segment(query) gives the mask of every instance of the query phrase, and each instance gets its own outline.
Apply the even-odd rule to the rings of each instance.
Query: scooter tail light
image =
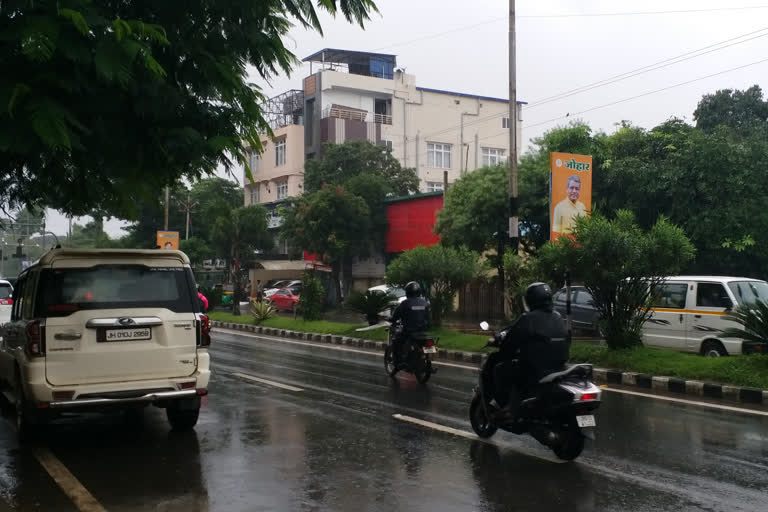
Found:
[[[428,339],[425,344],[427,347],[431,347],[435,345],[435,343],[434,339]]]
[[[580,400],[581,401],[589,401],[596,400],[600,397],[598,393],[586,393],[581,395]]]

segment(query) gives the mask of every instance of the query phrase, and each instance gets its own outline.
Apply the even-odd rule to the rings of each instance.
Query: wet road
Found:
[[[576,463],[560,463],[534,440],[500,432],[488,443],[396,419],[395,413],[468,432],[467,410],[476,370],[444,365],[425,388],[406,375],[392,382],[383,372],[382,357],[326,346],[313,347],[217,330],[212,351],[215,374],[196,432],[180,435],[170,433],[162,410],[147,409],[142,419],[100,415],[68,419],[49,428],[46,441],[35,448],[18,447],[10,424],[0,424],[0,510],[78,510],[37,460],[47,449],[104,508],[111,511],[460,511],[473,510],[496,511],[756,511],[768,509],[768,417],[705,408],[609,392],[598,415],[598,438]]]

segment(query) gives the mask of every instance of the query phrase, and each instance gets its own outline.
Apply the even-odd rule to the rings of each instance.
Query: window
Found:
[[[510,127],[510,118],[508,117],[503,117],[502,122],[502,128],[505,129],[509,129]]]
[[[277,198],[278,200],[285,199],[288,195],[288,185],[287,181],[282,181],[277,184]]]
[[[579,305],[584,305],[589,306],[593,305],[593,298],[589,292],[585,289],[581,289],[577,292],[575,303]]]
[[[258,171],[259,167],[260,155],[254,150],[250,150],[248,154],[248,162],[251,172],[254,173]]]
[[[442,144],[434,142],[427,142],[427,165],[440,169],[451,169],[451,144]]]
[[[286,142],[283,138],[283,140],[276,141],[275,146],[275,165],[278,166],[284,165],[286,162]]]
[[[652,307],[658,308],[677,309],[684,309],[686,304],[686,299],[688,286],[687,283],[666,283],[655,286],[652,292]]]
[[[0,300],[13,298],[12,297],[13,289],[11,285],[7,283],[0,283]]]
[[[252,185],[250,189],[250,203],[252,204],[256,204],[260,203],[260,189],[259,185]]]
[[[391,152],[393,149],[393,142],[390,140],[384,140],[382,139],[379,143],[379,145],[384,146],[387,150]]]
[[[502,163],[505,159],[505,150],[498,148],[491,148],[483,147],[482,152],[483,166],[489,166],[496,165]]]
[[[288,254],[288,243],[287,239],[278,239],[276,244],[277,246],[277,250],[278,254]]]
[[[728,284],[729,287],[739,303],[742,304],[755,304],[757,300],[764,302],[768,302],[768,283],[761,281],[744,281],[740,282],[732,282]]]
[[[719,283],[697,283],[696,305],[700,307],[729,309],[733,306],[732,302],[728,295],[724,286]]]
[[[444,186],[443,182],[427,182],[427,192],[434,192],[443,191]]]

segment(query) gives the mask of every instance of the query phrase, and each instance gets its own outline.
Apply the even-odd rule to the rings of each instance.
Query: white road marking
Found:
[[[714,409],[724,410],[762,416],[768,416],[768,411],[761,411],[697,401],[651,394],[620,389],[616,389],[605,386],[601,386],[604,390],[612,392],[620,393],[665,401],[674,402]],[[235,335],[267,339],[273,341],[290,344],[314,347],[345,352],[364,354],[376,357],[381,357],[381,353],[368,350],[362,350],[323,344],[305,342],[289,340],[282,338],[265,335],[246,333],[240,331],[217,328],[220,331]],[[459,364],[455,363],[442,362],[438,360],[432,362],[438,366],[446,366],[475,371],[479,371],[479,367]]]
[[[268,385],[269,386],[285,389],[291,391],[300,392],[304,389],[293,386],[269,380],[253,376],[234,372],[232,375],[248,380]]]
[[[314,343],[290,340],[283,338],[251,333],[245,333],[241,331],[218,328],[215,328],[220,331],[235,335],[267,339],[273,341],[294,345],[313,347],[344,352],[362,354],[377,357],[381,357],[383,353],[369,350],[363,350],[318,343]],[[472,366],[453,363],[443,362],[439,360],[433,360],[433,364],[440,366],[445,366],[458,368],[462,369],[478,371],[477,366]]]
[[[709,408],[762,416],[768,416],[768,411],[762,411],[729,406],[709,403],[659,395],[645,393],[627,390],[611,388],[604,385],[600,388],[606,391],[630,395],[656,399],[664,401],[679,403]]]
[[[423,420],[409,416],[400,414],[394,414],[392,418],[402,421],[418,425],[461,437],[474,440],[482,440],[476,435],[468,431],[461,430],[435,423]]]
[[[34,448],[34,455],[39,462],[56,483],[69,498],[80,512],[106,512],[106,510],[95,498],[53,454],[47,448],[39,447]]]

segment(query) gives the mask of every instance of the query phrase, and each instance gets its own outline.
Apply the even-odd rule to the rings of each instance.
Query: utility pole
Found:
[[[192,208],[197,205],[197,202],[193,202],[191,199],[191,194],[188,190],[188,194],[187,201],[183,205],[183,209],[186,213],[186,231],[185,240],[189,240],[190,215]]]
[[[169,203],[170,191],[168,186],[166,186],[165,189],[165,197],[164,220],[164,230],[166,231],[168,230],[169,220]]]
[[[509,0],[509,134],[510,144],[509,167],[509,238],[513,254],[517,254],[519,245],[518,220],[518,212],[519,206],[518,197],[517,122],[516,77],[516,40],[515,17],[515,0]]]

